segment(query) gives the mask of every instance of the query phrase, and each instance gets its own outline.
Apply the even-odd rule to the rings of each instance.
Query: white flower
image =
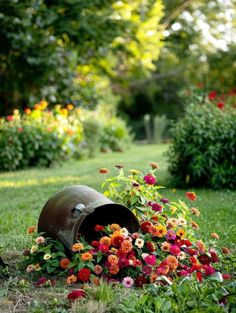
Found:
[[[31,264],[26,268],[26,272],[29,273],[33,272],[35,268],[33,264]]]
[[[142,257],[143,260],[150,254],[146,253],[142,253],[141,257]]]
[[[38,245],[39,244],[43,244],[45,242],[45,238],[42,236],[38,237],[35,239],[35,241]]]
[[[45,260],[49,260],[51,257],[51,255],[49,254],[45,254],[43,258]]]
[[[127,229],[124,227],[125,228],[121,228],[122,237],[125,238],[127,238],[129,234]]]
[[[135,240],[135,244],[140,250],[144,245],[144,240],[140,238],[138,238]]]
[[[33,245],[30,250],[31,255],[32,254],[38,251],[38,247],[39,246]]]
[[[178,219],[178,224],[182,226],[183,226],[187,225],[187,221],[183,218],[182,217]]]
[[[185,252],[181,251],[177,257],[178,259],[183,260],[187,257],[186,256]]]

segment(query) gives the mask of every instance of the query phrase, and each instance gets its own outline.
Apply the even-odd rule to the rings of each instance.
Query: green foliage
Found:
[[[145,1],[139,0],[130,1],[102,0],[95,1],[91,0],[84,1],[48,0],[9,1],[1,0],[0,5],[0,73],[1,77],[0,92],[0,101],[6,106],[23,105],[27,103],[33,103],[43,97],[47,97],[53,103],[69,101],[74,101],[87,104],[90,106],[101,102],[108,95],[114,104],[112,83],[121,86],[135,76],[147,76],[155,67],[152,62],[158,58],[161,44],[161,33],[158,28],[163,12],[163,6],[161,0],[156,1],[152,0]],[[9,108],[5,107],[5,112],[9,112]]]
[[[236,184],[236,159],[235,155],[236,147],[236,111],[234,107],[221,109],[212,103],[207,102],[202,104],[198,102],[188,106],[186,110],[185,115],[173,128],[173,141],[168,153],[169,163],[169,170],[178,184],[193,186],[205,186],[215,188],[235,188]]]

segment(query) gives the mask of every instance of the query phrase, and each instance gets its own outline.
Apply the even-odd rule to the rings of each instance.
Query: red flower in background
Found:
[[[13,121],[14,117],[11,115],[7,116],[6,118],[8,122]]]
[[[194,201],[197,199],[197,194],[196,196],[195,192],[186,192],[185,195],[189,200]]]
[[[144,180],[146,183],[146,184],[150,185],[154,185],[156,183],[156,179],[153,175],[149,174],[144,176]]]
[[[149,232],[149,228],[152,224],[150,222],[146,221],[147,222],[143,222],[140,226],[142,232],[144,233],[148,233]]]
[[[223,109],[224,107],[224,103],[223,102],[219,102],[218,104],[217,102],[217,106],[219,109]]]
[[[211,91],[208,95],[208,99],[211,100],[215,99],[217,95],[217,92],[215,91]]]
[[[100,225],[96,225],[95,228],[96,233],[97,232],[102,231],[105,229],[104,226]]]
[[[75,300],[79,298],[85,297],[85,291],[81,289],[76,289],[78,290],[74,290],[68,294],[67,298],[70,300]]]

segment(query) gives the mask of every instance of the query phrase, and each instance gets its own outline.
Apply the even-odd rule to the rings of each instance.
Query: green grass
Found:
[[[140,169],[144,170],[149,168],[149,163],[154,161],[158,163],[160,167],[158,171],[158,182],[163,185],[168,185],[169,178],[168,178],[166,158],[164,154],[168,147],[167,145],[150,145],[146,146],[133,146],[127,151],[123,153],[98,154],[97,158],[87,160],[73,161],[47,169],[32,169],[9,173],[0,173],[0,244],[3,248],[1,254],[10,263],[10,274],[14,276],[19,275],[15,268],[19,255],[26,246],[28,241],[26,234],[27,226],[36,225],[41,210],[47,200],[51,195],[65,186],[76,184],[85,184],[101,191],[100,185],[103,180],[102,174],[98,174],[98,170],[102,167],[110,168],[112,174],[118,170],[114,168],[115,163],[124,165],[127,170],[131,168]],[[198,200],[193,204],[201,211],[201,215],[198,221],[200,227],[199,236],[205,241],[210,241],[210,234],[214,232],[218,233],[220,237],[219,246],[226,246],[235,251],[236,235],[236,229],[235,225],[236,215],[236,191],[221,190],[217,191],[202,189],[193,190],[198,194]],[[8,305],[4,306],[3,312],[12,309],[19,299],[19,295],[24,299],[22,303],[23,311],[20,311],[18,304],[15,312],[50,312],[47,307],[49,299],[65,297],[65,291],[62,287],[52,288],[47,292],[29,289],[28,293],[23,290],[17,294],[18,283],[14,279],[7,283],[0,290],[0,299],[2,294],[4,299],[10,300],[9,309]],[[162,192],[163,196],[167,197],[173,200],[177,198],[185,199],[184,195],[186,190],[173,189],[173,186],[166,189]],[[35,310],[26,311],[26,301],[31,302],[36,301],[34,304]],[[37,305],[37,300],[47,303],[43,306]],[[73,312],[81,312],[74,306]],[[68,312],[59,309],[57,312]],[[1,299],[0,300],[0,312],[1,310]],[[90,304],[93,305],[93,299]]]

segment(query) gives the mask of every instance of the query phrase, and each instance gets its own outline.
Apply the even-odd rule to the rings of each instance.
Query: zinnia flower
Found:
[[[84,261],[91,261],[93,258],[92,254],[90,252],[86,252],[82,254],[81,255],[81,260]]]
[[[157,225],[156,228],[157,232],[157,236],[160,238],[164,236],[165,234],[166,236],[167,231],[165,227],[162,225]]]
[[[99,171],[100,174],[108,174],[109,173],[109,169],[105,168],[101,168]]]
[[[130,277],[126,277],[122,280],[122,284],[125,286],[123,287],[130,288],[133,286],[134,282],[134,280]]]
[[[140,250],[144,245],[144,240],[140,238],[138,238],[135,240],[135,244]]]
[[[219,235],[216,233],[212,233],[211,236],[213,238],[219,240]]]
[[[230,252],[229,248],[225,247],[222,247],[222,252],[225,254],[229,254]]]
[[[181,229],[178,229],[177,233],[176,231],[177,236],[181,238],[185,236],[186,232],[184,229],[180,228]]]
[[[32,227],[28,227],[27,232],[28,235],[33,234],[31,233],[35,232],[36,228],[36,226],[30,226]]]
[[[128,240],[124,240],[121,244],[121,248],[122,252],[127,253],[129,253],[132,249],[132,243]]]
[[[204,244],[201,240],[197,240],[199,241],[196,241],[196,246],[197,246],[199,251],[201,254],[205,253],[206,248]]]
[[[217,102],[217,106],[219,109],[223,109],[224,107],[225,106],[223,102],[219,102],[218,104]]]
[[[164,251],[169,252],[170,250],[170,245],[171,247],[170,243],[166,242],[163,242],[161,246],[161,250]]]
[[[144,233],[144,234],[149,232],[149,228],[152,224],[150,222],[146,221],[142,223],[141,223],[140,227],[142,232]]]
[[[39,244],[43,244],[45,242],[45,238],[42,236],[38,237],[35,239],[35,241],[38,245]]]
[[[111,238],[107,236],[105,236],[101,238],[99,242],[101,245],[107,245],[109,248],[111,245]]]
[[[161,275],[159,276],[163,275],[167,275],[169,273],[170,269],[171,268],[167,265],[162,265],[158,267],[157,270],[158,275]]]
[[[109,266],[109,273],[113,274],[111,275],[116,275],[119,271],[119,267],[116,263],[116,265],[113,265]]]
[[[96,225],[94,229],[95,229],[96,232],[99,232],[104,230],[106,228],[104,226],[100,225]]]
[[[142,271],[144,275],[150,275],[152,272],[152,267],[149,265],[145,265],[142,270]]]
[[[67,269],[70,263],[70,260],[67,258],[62,258],[60,261],[60,267],[65,270],[66,269]]]
[[[72,251],[75,252],[79,251],[84,249],[84,247],[82,243],[75,243],[72,247]]]
[[[86,268],[83,268],[78,271],[77,276],[78,280],[82,282],[85,282],[89,281],[90,277],[90,270]]]
[[[156,181],[156,178],[151,174],[146,175],[144,177],[144,181],[147,183],[145,184],[151,185],[155,185]]]
[[[159,204],[154,202],[154,203],[151,204],[152,209],[156,212],[162,212],[163,207]]]
[[[186,257],[186,253],[182,251],[178,254],[177,258],[180,260],[184,260]]]
[[[31,255],[32,254],[38,251],[38,246],[33,245],[30,250]]]
[[[29,264],[31,265],[27,266],[26,271],[28,273],[30,273],[34,271],[35,269],[34,265],[33,264]]]
[[[100,265],[96,264],[94,267],[94,272],[96,275],[100,275],[103,271],[103,269]]]
[[[199,225],[194,221],[191,221],[191,226],[196,229],[199,229]]]
[[[157,163],[155,162],[151,162],[150,165],[152,168],[153,169],[159,169],[159,167]]]
[[[176,256],[181,252],[181,251],[178,245],[171,245],[170,249],[170,253]]]
[[[147,242],[146,243],[147,248],[150,252],[154,252],[156,249],[156,247],[154,243],[150,241],[149,241]]]
[[[114,223],[110,225],[110,229],[113,231],[119,230],[122,228],[117,224]]]
[[[123,238],[127,238],[129,234],[129,233],[127,229],[127,228],[124,227],[120,229],[121,233],[123,237]]]
[[[119,248],[121,244],[124,239],[122,236],[116,236],[111,239],[112,245],[118,248]]]
[[[197,209],[193,207],[192,209],[191,207],[191,210],[192,214],[198,216],[196,217],[200,216],[200,211]]]
[[[68,285],[69,285],[77,281],[77,277],[75,275],[71,275],[67,277],[66,282]]]
[[[196,196],[195,192],[187,192],[185,193],[186,197],[187,198],[192,201],[198,200],[197,199],[197,194]]]
[[[166,239],[169,240],[175,240],[176,238],[176,234],[174,230],[168,230],[166,234]]]
[[[101,251],[103,253],[107,253],[109,251],[109,247],[105,244],[100,244],[99,247],[99,251]]]
[[[232,278],[233,277],[229,274],[226,273],[222,275],[222,276],[224,280],[228,280]]]
[[[45,260],[49,260],[51,257],[51,255],[49,254],[45,254],[43,258]]]
[[[147,255],[144,259],[144,261],[149,265],[153,265],[151,266],[155,265],[156,261],[156,257],[153,255]]]
[[[176,270],[176,269],[178,266],[178,261],[176,257],[171,255],[169,255],[166,259],[167,264],[172,271]]]
[[[165,203],[163,204],[169,203],[169,200],[166,198],[162,198],[161,197],[160,202]]]
[[[118,264],[118,259],[116,255],[109,255],[108,258],[108,262],[110,265],[114,265]]]
[[[84,290],[80,289],[76,289],[78,290],[74,290],[67,295],[67,297],[68,299],[73,301],[74,300],[85,297],[86,294]]]
[[[217,92],[213,90],[214,91],[211,91],[208,95],[208,99],[211,100],[215,99],[217,95]]]

